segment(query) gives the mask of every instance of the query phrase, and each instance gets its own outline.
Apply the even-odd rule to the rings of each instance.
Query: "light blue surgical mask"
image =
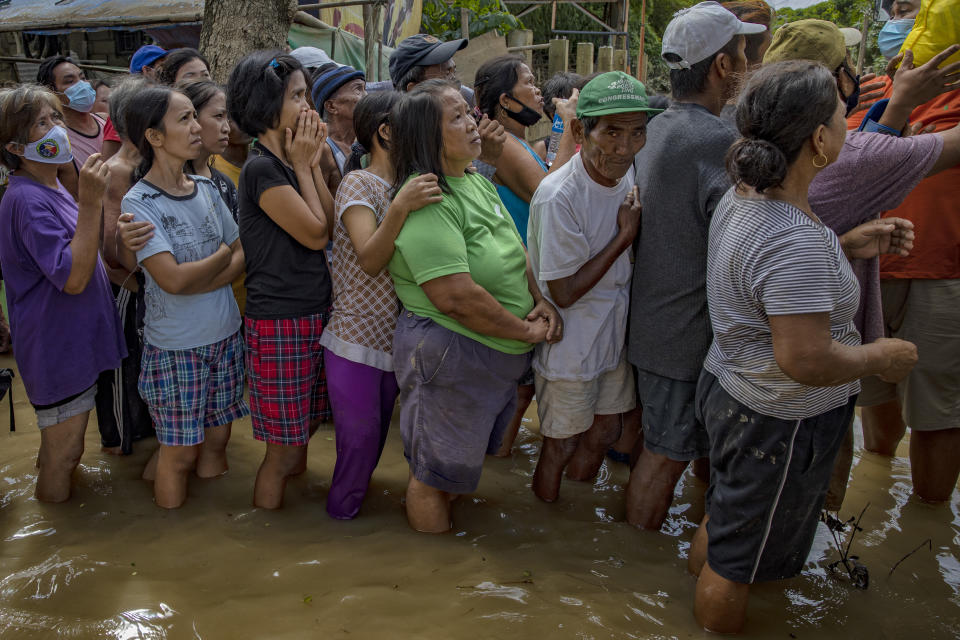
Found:
[[[915,22],[915,18],[904,18],[902,19],[892,19],[887,21],[880,31],[878,37],[878,46],[880,51],[885,58],[889,60],[896,56],[899,52],[903,44],[913,27]]]
[[[96,92],[92,87],[90,83],[86,81],[79,81],[65,90],[64,95],[69,99],[69,108],[75,111],[82,112],[88,112],[92,109],[93,105],[96,100]]]

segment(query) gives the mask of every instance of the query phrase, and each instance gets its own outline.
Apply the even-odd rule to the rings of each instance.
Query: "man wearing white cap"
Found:
[[[631,474],[627,492],[627,521],[640,528],[659,530],[673,500],[674,487],[690,462],[707,457],[710,448],[706,431],[694,413],[696,385],[712,339],[705,285],[708,229],[713,209],[731,185],[724,168],[725,153],[739,135],[733,126],[719,117],[724,104],[733,95],[740,75],[746,70],[745,35],[763,32],[766,26],[742,22],[716,2],[703,2],[676,13],[664,32],[661,55],[669,67],[673,104],[650,123],[646,146],[636,155],[636,180],[643,211],[633,275],[627,359],[637,367],[638,398],[643,411],[644,448]]]

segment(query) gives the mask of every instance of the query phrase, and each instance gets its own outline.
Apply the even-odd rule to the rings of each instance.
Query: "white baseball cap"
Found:
[[[290,55],[294,57],[306,68],[310,69],[319,67],[334,61],[329,56],[326,52],[319,48],[308,46],[302,46],[291,51]]]
[[[693,65],[706,59],[720,50],[736,35],[758,34],[768,30],[765,25],[742,22],[731,12],[717,2],[707,1],[676,12],[664,32],[662,39],[662,56],[669,53],[680,57],[679,61],[664,60],[670,69],[688,69]]]

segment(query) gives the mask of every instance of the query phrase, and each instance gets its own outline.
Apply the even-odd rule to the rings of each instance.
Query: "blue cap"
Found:
[[[130,67],[130,72],[133,74],[141,73],[144,66],[149,66],[158,60],[166,56],[168,52],[164,49],[155,45],[146,45],[141,47],[135,52],[131,58]]]
[[[324,103],[341,87],[355,78],[365,79],[365,74],[348,65],[337,65],[333,63],[320,68],[317,72],[312,89],[313,102],[318,113],[322,116],[324,111]]]

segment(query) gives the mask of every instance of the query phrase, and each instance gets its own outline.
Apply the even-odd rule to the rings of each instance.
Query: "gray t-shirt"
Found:
[[[154,226],[154,235],[137,254],[137,260],[141,265],[148,257],[165,252],[171,253],[179,264],[201,260],[216,252],[221,243],[231,244],[238,239],[238,227],[214,183],[204,177],[190,176],[195,184],[193,193],[186,196],[173,196],[142,179],[123,197],[122,210],[134,214],[135,221],[150,221]],[[145,268],[145,317],[144,340],[153,346],[165,349],[190,349],[223,340],[239,330],[242,321],[230,284],[205,294],[177,295],[165,292]]]
[[[731,184],[724,167],[725,154],[738,135],[733,127],[701,106],[690,103],[674,103],[649,124],[646,144],[636,156],[636,180],[643,209],[634,268],[627,353],[629,361],[642,370],[677,380],[697,381],[712,338],[705,287],[708,230],[713,210]]]
[[[760,414],[787,420],[807,419],[843,405],[859,390],[859,381],[824,387],[804,385],[789,378],[776,362],[769,316],[820,313],[829,313],[831,339],[848,346],[860,345],[860,338],[853,321],[859,302],[859,286],[835,232],[792,205],[779,201],[740,198],[732,188],[719,204],[710,229],[707,284],[710,316],[715,336],[704,366],[730,395]]]

